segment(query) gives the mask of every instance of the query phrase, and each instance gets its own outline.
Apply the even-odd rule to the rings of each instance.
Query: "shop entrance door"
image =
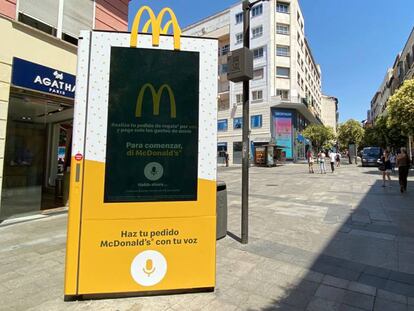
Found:
[[[5,148],[0,213],[0,220],[31,214],[43,209],[55,207],[63,205],[55,200],[50,200],[50,194],[54,192],[54,187],[49,187],[46,176],[50,175],[52,159],[50,155],[53,151],[53,141],[51,137],[52,129],[64,119],[73,119],[73,107],[71,103],[54,97],[37,95],[27,92],[16,91],[10,94]]]

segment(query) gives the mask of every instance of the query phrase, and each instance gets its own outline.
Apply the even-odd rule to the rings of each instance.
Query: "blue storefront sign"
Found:
[[[15,57],[13,59],[12,86],[14,86],[61,96],[70,98],[74,98],[75,94],[76,77],[74,75],[34,63]]]

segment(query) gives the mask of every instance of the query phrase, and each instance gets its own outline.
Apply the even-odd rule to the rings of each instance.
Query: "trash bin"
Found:
[[[226,184],[223,182],[217,182],[217,196],[216,217],[217,215],[216,222],[216,238],[217,240],[223,238],[227,235],[227,195]]]

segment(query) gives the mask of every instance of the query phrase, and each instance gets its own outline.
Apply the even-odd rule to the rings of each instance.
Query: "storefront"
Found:
[[[310,123],[299,111],[287,109],[272,109],[272,136],[276,145],[281,147],[282,157],[288,160],[301,160],[305,159],[307,147],[309,149],[309,141],[304,138],[301,133]]]
[[[0,70],[2,74],[0,84],[0,96],[1,112],[0,121],[1,131],[0,135],[1,185],[0,222],[6,219],[37,213],[42,210],[65,206],[67,200],[69,185],[67,181],[68,175],[70,145],[71,141],[75,89],[76,47],[50,37],[35,30],[8,20],[0,19],[0,29],[5,41],[10,43],[0,56]]]

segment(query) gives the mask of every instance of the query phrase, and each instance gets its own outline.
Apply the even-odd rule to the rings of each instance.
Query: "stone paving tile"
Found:
[[[374,296],[376,295],[377,289],[374,287],[360,283],[356,282],[350,282],[348,288],[349,290],[360,293],[369,295]]]
[[[408,303],[407,298],[406,296],[397,294],[380,289],[378,289],[377,293],[377,297],[380,298],[385,299],[396,302],[404,304],[406,304]]]
[[[315,294],[315,296],[328,300],[339,302],[343,300],[345,294],[345,290],[330,286],[325,285],[321,284],[323,285],[320,285]]]
[[[340,309],[341,304],[340,303],[324,299],[319,297],[315,297],[309,304],[306,310],[307,311],[339,311]]]
[[[339,308],[339,311],[367,311],[363,309],[362,309],[352,306],[345,304],[341,304]]]
[[[348,288],[350,282],[348,280],[340,279],[335,277],[329,276],[331,275],[326,275],[323,279],[322,283],[326,285],[329,285],[335,287],[346,289]]]
[[[380,298],[376,298],[373,311],[407,311],[407,305],[399,303],[384,299]]]
[[[374,296],[364,294],[351,291],[347,291],[344,297],[342,302],[345,304],[365,310],[371,311],[373,307],[374,303]]]
[[[380,288],[385,288],[385,287],[387,283],[387,279],[385,279],[371,275],[367,274],[363,274],[358,278],[358,282],[361,283],[375,287]]]

